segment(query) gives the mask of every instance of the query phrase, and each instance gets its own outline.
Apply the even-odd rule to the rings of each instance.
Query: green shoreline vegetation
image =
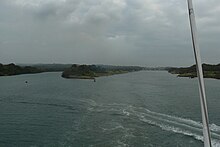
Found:
[[[125,73],[137,71],[144,70],[145,68],[137,66],[122,66],[102,65],[80,65],[76,64],[70,65],[72,64],[35,64],[27,65],[29,64],[16,65],[13,63],[4,65],[0,63],[0,76],[11,76],[25,74],[33,74],[45,72],[55,72],[59,71],[63,72],[61,76],[64,78],[73,79],[94,79],[97,77],[105,76],[109,76],[117,74],[123,74]]]
[[[139,71],[144,69],[143,67],[135,66],[117,66],[99,65],[83,65],[73,64],[70,68],[66,69],[62,74],[63,79],[64,78],[73,79],[94,79],[97,77],[105,76],[109,76],[117,74],[122,74],[130,72]]]
[[[117,74],[122,74],[130,72],[138,71],[143,70],[159,70],[156,68],[149,69],[145,67],[133,66],[123,66],[101,65],[86,65],[72,64],[74,65],[68,64],[47,64],[25,65],[18,65],[12,64],[14,63],[4,65],[0,63],[0,76],[9,76],[25,74],[33,74],[45,72],[54,72],[59,71],[63,72],[61,76],[64,78],[73,79],[94,79],[97,77],[105,76],[109,76]],[[196,68],[195,64],[189,67],[175,68],[174,67],[166,68],[163,70],[168,70],[169,73],[173,74],[177,74],[178,77],[186,77],[193,78],[197,77]],[[220,79],[220,64],[214,65],[206,64],[202,64],[203,68],[204,78],[207,78]]]
[[[30,74],[39,73],[43,72],[43,71],[37,68],[29,66],[25,66],[23,67],[16,65],[12,63],[10,64],[4,65],[0,63],[0,76],[10,76],[24,74]]]
[[[169,67],[168,72],[172,74],[177,74],[178,77],[186,77],[193,78],[197,77],[196,66],[197,65],[192,65],[194,66],[179,68],[170,68]],[[207,78],[220,79],[220,64],[215,65],[207,64],[202,64],[204,76],[204,78]]]

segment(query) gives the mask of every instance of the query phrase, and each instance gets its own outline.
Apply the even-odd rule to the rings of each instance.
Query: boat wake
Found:
[[[121,104],[113,104],[101,105],[95,104],[95,106],[93,101],[91,108],[90,106],[89,111],[101,112],[105,112],[110,111],[115,114],[120,115],[122,115],[130,119],[134,119],[148,124],[149,125],[157,126],[158,127],[165,131],[167,131],[192,137],[197,140],[202,141],[203,141],[202,128],[202,126],[201,122],[199,122],[189,119],[179,117],[165,114],[161,113],[154,112],[142,107],[137,107],[129,105]],[[210,126],[212,141],[212,146],[215,147],[220,147],[220,126],[219,126],[215,124],[211,124]]]
[[[130,109],[131,113],[138,117],[139,119],[140,120],[149,124],[152,125],[160,127],[161,129],[166,131],[170,131],[174,133],[180,134],[193,137],[198,140],[203,141],[202,128],[202,124],[199,122],[198,122],[188,119],[178,117],[164,114],[160,113],[153,112],[147,109],[143,108],[139,108],[131,107]],[[215,147],[220,147],[220,126],[214,125],[216,124],[211,124],[210,127],[212,139],[212,146]]]

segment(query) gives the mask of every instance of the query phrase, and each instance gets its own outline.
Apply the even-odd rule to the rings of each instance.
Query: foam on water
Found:
[[[215,125],[217,124],[212,124],[211,123],[210,128],[212,131],[220,132],[220,126]]]
[[[155,112],[153,112],[147,109],[139,107],[140,108],[138,108],[131,106],[129,108],[133,113],[134,114],[139,118],[139,120],[143,121],[149,124],[157,126],[166,131],[170,131],[175,133],[193,137],[194,138],[198,140],[203,141],[202,130],[202,124],[193,120],[183,118],[169,115]],[[213,147],[220,147],[220,131],[219,129],[220,127],[214,124],[211,124],[210,127],[211,132],[212,136],[212,143]]]
[[[189,136],[190,136],[196,139],[196,140],[203,141],[203,136],[199,135],[195,133],[193,133],[190,131],[184,130],[180,128],[172,126],[166,125],[161,123],[161,124],[150,120],[144,119],[141,120],[145,122],[146,122],[146,123],[160,127],[162,130],[169,131],[175,133],[184,135]],[[214,139],[212,139],[212,146],[215,147],[220,147],[220,140]]]
[[[112,128],[102,128],[104,132],[109,131],[113,131],[119,129],[126,129],[121,125],[117,125],[119,126],[116,126]]]
[[[165,114],[151,111],[145,108],[141,107],[135,107],[130,105],[120,104],[103,104],[99,105],[95,105],[97,106],[92,110],[100,112],[101,111],[110,112],[108,111],[120,113],[129,118],[135,118],[140,121],[144,122],[148,124],[156,126],[161,128],[162,130],[172,132],[174,133],[192,137],[197,140],[202,141],[203,141],[202,128],[202,123],[189,119]],[[212,146],[215,147],[220,147],[220,126],[219,126],[215,124],[210,124],[210,127],[212,139]]]

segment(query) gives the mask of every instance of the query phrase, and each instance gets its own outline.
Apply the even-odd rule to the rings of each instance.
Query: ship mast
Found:
[[[200,99],[201,107],[202,119],[203,127],[204,145],[204,147],[211,147],[211,137],[209,127],[209,123],[207,106],[205,90],[204,82],[202,65],[201,62],[200,51],[199,46],[197,40],[197,31],[195,18],[194,11],[193,7],[192,0],[187,0],[188,2],[188,6],[190,23],[192,40],[194,53],[196,64],[197,69],[197,73],[199,84]]]

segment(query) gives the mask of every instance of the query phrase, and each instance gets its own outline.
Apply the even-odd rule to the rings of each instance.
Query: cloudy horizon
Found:
[[[170,0],[168,1],[160,0],[66,0],[0,0],[0,63],[68,63],[91,64],[131,65],[152,66],[188,66],[194,64],[194,59],[191,40],[186,0]],[[219,57],[220,53],[219,47],[220,43],[219,39],[220,35],[220,30],[219,26],[220,20],[218,14],[220,14],[220,1],[214,0],[194,0],[196,14],[200,48],[201,50],[202,61],[207,63],[216,64],[220,63]]]

